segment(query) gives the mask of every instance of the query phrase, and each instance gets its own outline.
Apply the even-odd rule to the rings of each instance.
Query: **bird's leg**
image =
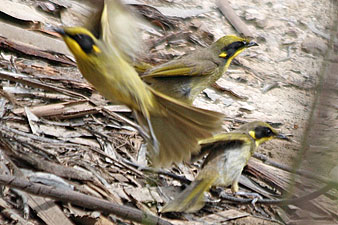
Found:
[[[236,197],[236,195],[248,197],[253,197],[253,199],[251,203],[254,205],[256,204],[254,203],[256,203],[258,199],[262,199],[262,196],[258,195],[260,194],[249,192],[239,191],[238,181],[239,179],[240,178],[236,179],[233,183],[231,187],[232,192]]]
[[[207,203],[211,203],[212,204],[220,202],[220,199],[216,199],[212,200],[210,197],[210,194],[204,193],[204,201]],[[223,191],[221,191],[219,195],[223,195]]]
[[[251,203],[254,205],[257,201],[259,199],[263,199],[262,196],[257,193],[250,192],[238,191],[234,193],[236,195],[248,197],[253,197],[253,199]]]
[[[152,139],[153,148],[155,152],[156,155],[159,155],[160,151],[159,153],[159,143],[157,139],[153,129],[152,126],[150,119],[149,119],[147,115],[146,118],[148,124],[150,135]]]
[[[154,148],[154,152],[157,156],[159,153],[159,143],[157,139],[151,124],[151,122],[149,118],[149,116],[145,116],[148,114],[144,113],[143,114],[147,122],[147,124],[149,129],[150,137],[145,131],[142,127],[138,126],[139,127],[136,127],[142,137],[148,141],[146,142],[152,142],[153,150]],[[139,118],[139,117],[138,113],[135,111],[134,110],[134,114],[135,116],[137,121],[141,120]]]
[[[136,128],[142,138],[146,139],[147,141],[151,139],[150,138],[145,129],[143,129],[143,127],[136,124],[135,125],[131,123],[134,123],[132,122],[127,119],[128,124],[129,124]],[[135,111],[133,111],[133,114],[137,121],[141,120],[140,119],[138,113]]]

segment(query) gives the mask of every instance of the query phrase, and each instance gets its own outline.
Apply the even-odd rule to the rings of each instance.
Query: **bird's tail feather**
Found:
[[[153,144],[148,142],[148,148],[151,154],[152,162],[154,166],[167,166],[174,162],[180,162],[189,160],[192,153],[195,153],[199,151],[198,140],[212,136],[215,132],[221,129],[223,114],[218,113],[190,106],[150,89],[153,91],[156,101],[159,106],[159,112],[150,112],[150,118],[149,118],[153,132],[156,136],[153,139],[158,141],[158,149],[155,149]],[[138,119],[140,124],[149,128],[147,119],[142,115],[138,114]]]
[[[181,193],[172,201],[168,203],[163,207],[161,211],[162,213],[167,212],[184,212],[189,213],[197,211],[203,207],[205,203],[205,199],[204,193],[209,190],[215,181],[218,177],[216,176],[209,176],[211,177],[200,179],[202,180],[197,180],[192,183]]]

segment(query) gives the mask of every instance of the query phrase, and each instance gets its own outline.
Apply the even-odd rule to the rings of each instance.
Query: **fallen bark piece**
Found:
[[[6,38],[0,37],[0,48],[9,50],[10,51],[18,52],[22,53],[26,55],[33,56],[41,58],[60,63],[76,66],[76,64],[72,61],[65,58],[59,57],[54,56],[53,54],[36,49],[27,46],[21,45],[16,43],[5,39]]]
[[[30,110],[34,114],[39,117],[43,117],[64,118],[72,118],[81,117],[85,115],[87,115],[94,114],[99,112],[98,108],[91,105],[88,101],[84,100],[79,100],[81,101],[72,101],[46,105],[36,106],[31,107]],[[13,113],[20,115],[25,113],[24,108],[20,108],[13,110]]]
[[[0,22],[0,48],[9,50],[10,51],[19,52],[26,55],[33,56],[49,60],[54,62],[63,63],[69,65],[76,66],[76,63],[63,55],[71,56],[70,52],[62,41],[54,38],[49,37],[40,33],[35,32],[20,28],[6,23]],[[61,53],[62,55],[57,56],[49,52]]]

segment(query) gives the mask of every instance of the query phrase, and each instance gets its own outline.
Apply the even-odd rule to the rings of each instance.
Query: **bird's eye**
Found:
[[[242,49],[245,45],[243,41],[238,41],[234,42],[227,46],[222,49],[222,52],[226,52],[227,56],[227,58],[228,58],[234,55],[238,50]]]
[[[85,34],[77,34],[69,36],[76,41],[80,46],[82,50],[86,53],[91,53],[93,49],[94,44],[95,44],[93,39],[89,36]]]
[[[259,139],[265,137],[270,137],[274,135],[272,130],[268,127],[259,126],[255,128],[255,135],[257,139]]]

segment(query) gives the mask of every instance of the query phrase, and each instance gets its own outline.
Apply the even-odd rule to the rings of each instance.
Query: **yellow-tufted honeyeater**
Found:
[[[201,150],[200,154],[203,155],[208,154],[196,179],[181,193],[172,201],[167,204],[163,207],[162,212],[193,212],[201,209],[204,205],[204,193],[208,191],[213,186],[222,186],[226,187],[230,185],[233,193],[239,192],[238,182],[243,169],[252,155],[259,145],[274,138],[288,140],[286,136],[278,132],[268,124],[260,121],[256,121],[245,124],[238,129],[232,132],[215,135],[214,137],[200,141]]]
[[[209,86],[215,83],[225,72],[234,58],[244,50],[253,46],[257,46],[256,43],[245,38],[238,37],[233,35],[228,35],[219,39],[209,47],[197,50],[189,54],[160,65],[151,68],[145,71],[142,77],[148,84],[156,90],[187,103],[191,104],[198,95],[202,91]]]
[[[105,97],[111,101],[127,105],[135,112],[137,121],[140,125],[150,135],[146,140],[150,151],[154,166],[167,166],[174,162],[180,162],[184,160],[189,160],[191,154],[198,152],[198,142],[200,139],[210,137],[213,133],[221,128],[223,115],[221,114],[189,106],[154,90],[143,82],[135,70],[129,63],[128,57],[135,41],[134,29],[129,25],[134,23],[131,16],[127,14],[120,2],[111,0],[106,0],[101,17],[101,33],[97,39],[88,29],[80,27],[68,27],[55,29],[62,37],[70,50],[75,57],[79,69],[84,77]]]

